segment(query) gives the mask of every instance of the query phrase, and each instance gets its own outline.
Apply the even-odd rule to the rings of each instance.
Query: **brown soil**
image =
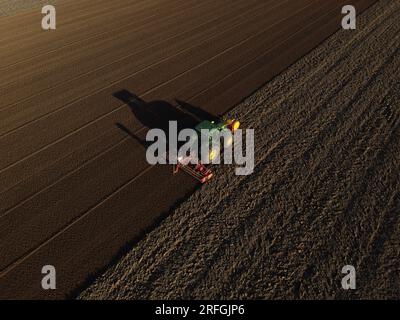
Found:
[[[197,187],[187,175],[172,176],[170,167],[147,165],[144,147],[118,126],[118,123],[142,138],[149,128],[134,115],[128,105],[115,97],[116,92],[127,90],[147,101],[158,101],[174,106],[179,99],[217,115],[225,113],[339,29],[342,16],[341,7],[348,1],[295,0],[202,0],[116,0],[112,1],[73,0],[57,3],[57,31],[43,31],[40,26],[42,15],[37,9],[0,19],[0,299],[59,299],[74,295],[165,216],[176,203]],[[357,166],[371,181],[382,164],[367,163],[383,146],[371,126],[391,139],[389,126],[396,130],[396,112],[389,99],[396,99],[390,82],[395,82],[397,56],[390,58],[397,46],[395,18],[389,18],[387,13],[374,20],[363,20],[357,32],[342,33],[336,38],[339,43],[312,57],[308,63],[262,92],[258,103],[248,103],[243,106],[251,113],[239,115],[246,126],[255,126],[258,137],[257,153],[259,164],[255,174],[245,179],[236,179],[227,167],[218,174],[223,181],[216,180],[200,192],[210,192],[207,207],[197,192],[189,206],[203,210],[209,218],[187,243],[193,259],[201,257],[194,246],[203,235],[221,211],[219,229],[234,233],[236,223],[248,227],[264,216],[273,219],[259,226],[275,226],[274,220],[301,219],[291,211],[293,205],[307,213],[304,219],[311,223],[318,209],[333,215],[329,190],[317,187],[330,175],[340,179],[338,168],[324,168],[340,160],[320,163],[316,159],[334,151],[333,158],[352,152],[353,142],[344,140],[342,153],[325,146],[325,140],[339,132],[337,145],[342,145],[340,133],[359,128],[348,123],[366,117],[359,129],[368,132],[354,152],[355,162],[342,162],[347,167]],[[222,234],[209,243],[215,244],[206,255],[210,260],[200,259],[196,265],[222,270],[218,258],[231,236]],[[41,289],[42,266],[52,264],[57,269],[57,291],[45,291]],[[367,102],[370,96],[389,105],[371,125]],[[186,228],[193,229],[201,215],[194,210],[184,213]],[[343,180],[364,195],[360,179],[350,176]],[[359,12],[373,4],[375,0],[353,0]],[[378,96],[372,82],[364,85],[371,78],[386,88]],[[386,199],[391,209],[397,203],[380,195],[373,209]],[[228,202],[226,212],[211,205],[220,203],[224,197]],[[182,272],[195,274],[197,269],[182,266]],[[373,187],[386,188],[393,177]],[[178,247],[164,243],[172,255]],[[284,223],[276,232],[290,233]],[[398,8],[396,0],[385,12]],[[346,197],[352,211],[357,204]],[[349,131],[350,136],[356,140],[358,132]],[[244,225],[240,220],[254,213]],[[260,208],[261,216],[252,209],[255,205]],[[388,127],[381,125],[384,117],[389,123]],[[239,210],[244,201],[248,210]],[[319,202],[318,194],[329,203]],[[284,194],[288,202],[278,201]],[[380,5],[373,12],[383,12]],[[185,285],[196,287],[192,280]],[[303,183],[295,189],[297,179]],[[246,244],[251,249],[254,239]],[[266,248],[263,241],[256,246]],[[179,267],[179,258],[173,267]],[[148,253],[151,261],[151,244]]]
[[[400,76],[399,1],[382,0],[359,18],[357,31],[340,31],[308,55],[235,108],[229,115],[241,119],[245,127],[255,128],[257,169],[248,177],[236,177],[232,167],[220,167],[211,183],[198,190],[80,296],[84,299],[225,299],[384,298],[400,299]],[[357,291],[344,291],[341,287],[343,265],[354,265],[357,272]]]

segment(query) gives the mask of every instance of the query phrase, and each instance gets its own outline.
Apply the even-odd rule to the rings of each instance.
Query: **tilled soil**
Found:
[[[213,180],[191,196],[80,296],[84,299],[213,299],[400,298],[400,177],[400,56],[399,52],[400,40],[400,1],[382,0],[357,19],[357,31],[340,31],[239,105],[228,116],[240,119],[244,127],[256,129],[256,167],[253,175],[238,177],[231,166],[218,167]],[[346,265],[353,265],[357,273],[357,290],[345,291],[341,288],[342,267]]]
[[[154,125],[154,116],[144,116],[151,107],[161,120],[167,121],[176,114],[179,99],[198,111],[219,115],[226,113],[263,85],[336,32],[341,26],[343,0],[202,0],[117,0],[109,1],[87,0],[57,1],[57,30],[45,31],[40,27],[43,16],[38,8],[0,19],[0,299],[63,299],[75,296],[123,255],[168,213],[197,189],[198,185],[188,174],[173,175],[169,166],[150,166],[146,160],[146,149],[140,141]],[[57,290],[42,290],[42,267],[51,264],[57,269]],[[140,111],[128,100],[117,98],[120,91],[136,95],[149,104]],[[361,14],[378,0],[352,0],[353,4]],[[265,142],[273,145],[283,135],[271,127],[270,132],[276,134]],[[242,114],[246,126],[253,126],[252,119]]]
[[[25,11],[32,9],[38,9],[39,12],[41,12],[41,7],[49,4],[53,5],[57,4],[57,0],[48,1],[46,0],[0,0],[0,16],[8,16],[18,14]],[[64,3],[67,0],[63,0]]]

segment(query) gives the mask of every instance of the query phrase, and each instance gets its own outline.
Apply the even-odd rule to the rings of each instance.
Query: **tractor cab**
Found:
[[[201,141],[208,141],[209,145],[209,160],[212,161],[220,154],[221,150],[221,144],[216,145],[212,145],[213,137],[216,136],[220,136],[220,132],[226,129],[233,133],[240,127],[240,122],[236,120],[229,120],[225,122],[221,121],[220,122],[210,121],[206,120],[201,122],[195,127],[196,131],[200,134],[200,136],[206,138]],[[229,140],[225,142],[225,146],[230,146],[233,142],[233,138],[229,136]]]

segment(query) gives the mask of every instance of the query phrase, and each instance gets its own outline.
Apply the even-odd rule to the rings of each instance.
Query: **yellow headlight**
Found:
[[[240,122],[236,120],[232,125],[232,131],[234,132],[239,129],[240,125]]]

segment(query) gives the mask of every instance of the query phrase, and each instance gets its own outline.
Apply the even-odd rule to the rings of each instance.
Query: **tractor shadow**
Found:
[[[175,106],[166,101],[158,100],[147,102],[127,90],[121,90],[112,95],[128,106],[133,115],[142,125],[148,129],[159,129],[163,130],[167,138],[167,143],[169,139],[169,127],[170,121],[176,121],[178,132],[186,128],[194,129],[196,125],[205,120],[214,121],[219,121],[218,117],[200,108],[180,100],[175,100],[178,105]],[[119,122],[115,124],[121,130],[137,141],[146,148],[151,144],[151,143],[141,138],[124,125]]]

